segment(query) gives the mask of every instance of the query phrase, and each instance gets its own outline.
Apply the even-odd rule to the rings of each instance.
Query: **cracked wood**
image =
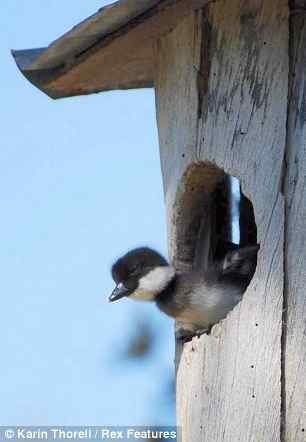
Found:
[[[211,335],[197,338],[177,351],[177,403],[178,423],[182,428],[182,442],[253,441],[279,441],[281,436],[281,351],[283,284],[283,247],[284,201],[280,190],[285,146],[288,79],[288,6],[285,0],[250,1],[234,0],[230,2],[221,0],[185,19],[170,33],[159,40],[156,91],[157,113],[165,196],[167,208],[170,254],[175,261],[177,252],[175,245],[180,239],[174,226],[176,191],[185,170],[192,162],[209,161],[240,179],[244,193],[253,202],[261,249],[256,272],[243,300],[222,323],[214,327]]]
[[[305,294],[306,280],[305,264],[306,260],[306,230],[305,226],[306,218],[306,93],[305,89],[306,77],[305,73],[306,57],[306,11],[305,2],[297,1],[293,6],[295,13],[291,16],[290,37],[290,98],[288,114],[288,128],[284,192],[286,196],[285,255],[285,298],[284,327],[285,333],[283,341],[284,346],[283,365],[285,381],[283,391],[284,400],[283,415],[283,437],[286,442],[304,442],[306,437],[306,385],[305,381],[306,365],[306,298]],[[297,8],[304,8],[299,14]]]

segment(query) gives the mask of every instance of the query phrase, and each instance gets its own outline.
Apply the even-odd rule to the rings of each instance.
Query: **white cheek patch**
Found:
[[[152,270],[146,275],[139,280],[139,285],[137,291],[151,294],[152,298],[156,295],[164,290],[168,285],[171,281],[175,275],[175,271],[173,267],[169,266],[160,266]]]

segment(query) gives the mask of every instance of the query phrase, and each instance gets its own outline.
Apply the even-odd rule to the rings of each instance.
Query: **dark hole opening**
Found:
[[[171,236],[174,240],[171,245],[172,259],[176,267],[184,271],[194,268],[203,269],[208,268],[212,261],[221,261],[228,253],[240,248],[257,245],[257,230],[252,202],[247,197],[243,192],[238,179],[226,173],[221,169],[208,162],[197,162],[188,167],[183,176],[176,197],[173,222],[172,224],[174,231]],[[250,267],[248,285],[254,274],[257,262],[257,252],[254,261]]]
[[[210,236],[210,247],[218,257],[223,254],[235,244],[240,246],[255,245],[257,241],[257,230],[252,203],[243,193],[238,179],[226,173],[221,169],[210,163],[198,162],[188,167],[183,177],[177,193],[174,215],[174,234],[177,245],[174,251],[174,258],[183,266],[192,265],[196,258],[198,242],[203,240],[203,236]]]

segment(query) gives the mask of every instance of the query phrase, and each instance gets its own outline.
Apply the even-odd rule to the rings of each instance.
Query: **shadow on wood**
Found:
[[[239,245],[233,243],[231,234],[233,223],[231,205],[232,205],[231,176],[210,162],[195,162],[186,169],[178,186],[172,215],[173,241],[176,248],[174,252],[174,266],[181,271],[189,271],[193,268],[203,273],[217,262],[222,260],[229,251],[239,247]],[[244,246],[257,244],[257,228],[252,203],[240,190],[239,201],[239,222],[240,244]],[[182,343],[177,343],[176,368],[179,365],[182,347]]]

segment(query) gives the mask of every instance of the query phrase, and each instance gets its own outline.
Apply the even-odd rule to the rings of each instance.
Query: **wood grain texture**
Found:
[[[44,69],[53,68],[64,63],[70,58],[77,55],[86,50],[98,41],[122,28],[131,21],[159,3],[161,0],[120,0],[108,5],[104,6],[95,13],[78,24],[59,38],[52,42],[44,53],[33,62],[32,69]]]
[[[125,9],[127,16],[123,17],[124,8],[119,9],[119,2],[85,21],[57,40],[44,50],[36,53],[39,55],[33,60],[33,50],[29,51],[29,59],[26,63],[27,51],[12,51],[19,68],[29,81],[53,98],[57,98],[94,93],[107,90],[146,87],[152,87],[155,76],[155,68],[154,45],[157,39],[175,27],[191,11],[198,9],[212,0],[147,0],[141,6],[139,1],[129,1],[123,3],[138,5],[132,10]]]
[[[202,17],[201,12],[186,18],[166,37],[158,41],[156,49],[157,53],[156,96],[156,102],[157,122],[160,146],[161,164],[168,222],[168,234],[170,258],[175,261],[177,268],[186,269],[187,263],[182,263],[177,259],[179,239],[173,230],[176,230],[177,223],[173,222],[173,217],[177,215],[175,204],[176,195],[182,176],[188,165],[193,163],[197,160],[195,147],[197,143],[198,115],[199,104],[198,87],[198,82],[201,54],[201,33]],[[182,194],[185,189],[181,189]]]
[[[158,74],[156,87],[157,113],[168,224],[170,253],[175,262],[177,250],[175,244],[180,241],[174,220],[181,209],[176,203],[176,192],[185,170],[192,162],[208,161],[240,179],[244,194],[253,202],[260,246],[257,270],[243,300],[222,323],[215,326],[210,336],[205,335],[184,345],[183,351],[177,350],[177,404],[178,424],[182,426],[182,442],[251,441],[279,441],[281,421],[281,351],[283,284],[283,246],[284,202],[280,191],[285,144],[288,79],[288,6],[285,0],[248,1],[236,0],[229,2],[220,0],[199,13],[193,14],[158,43]]]
[[[289,442],[301,442],[306,440],[306,319],[306,270],[305,266],[306,258],[306,77],[305,73],[306,59],[306,9],[304,13],[296,13],[291,17],[290,38],[290,96],[288,120],[288,129],[285,178],[286,211],[285,250],[285,301],[286,309],[284,316],[286,324],[284,344],[284,376],[285,380],[284,391],[285,400],[284,415],[284,441]],[[296,7],[301,7],[303,2],[297,2]]]

